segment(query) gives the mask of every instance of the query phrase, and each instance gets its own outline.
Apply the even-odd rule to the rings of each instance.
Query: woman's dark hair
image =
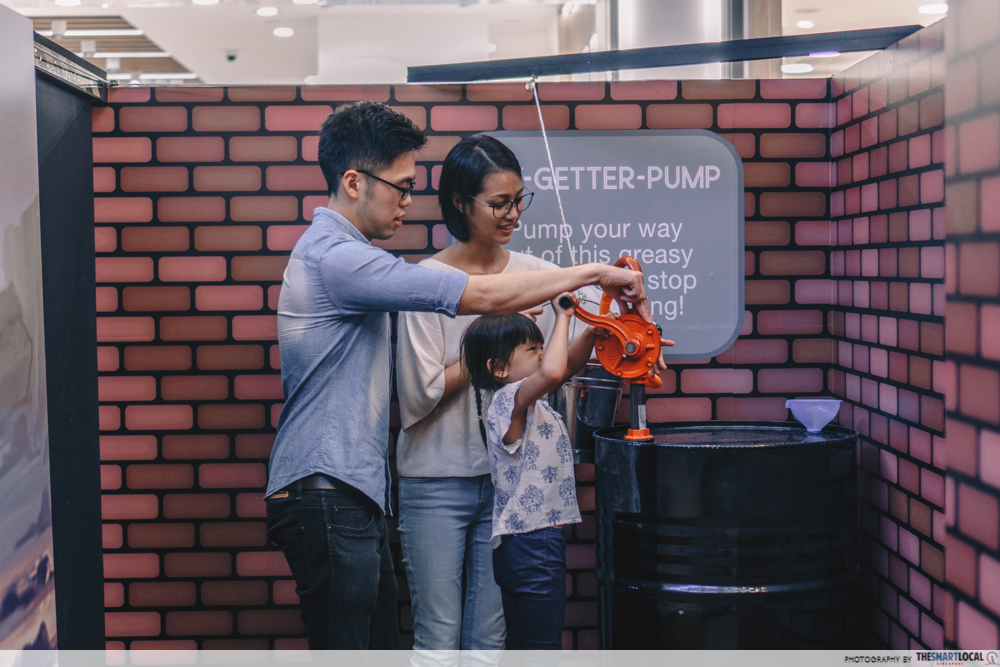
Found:
[[[468,197],[479,195],[483,190],[484,179],[491,174],[507,171],[514,172],[521,178],[521,167],[514,153],[506,146],[498,140],[486,135],[479,134],[465,138],[451,149],[444,161],[439,183],[438,196],[443,218],[448,231],[459,241],[468,241],[470,237],[466,218],[454,205],[454,195],[458,194],[463,200]]]
[[[341,106],[326,118],[319,132],[318,160],[331,195],[336,196],[342,176],[349,169],[365,170],[377,175],[391,164],[402,154],[420,149],[426,142],[425,135],[408,118],[384,104],[372,102],[360,102]]]
[[[544,345],[544,336],[534,321],[519,313],[495,316],[482,316],[473,321],[462,337],[462,358],[474,389],[480,430],[484,443],[488,443],[483,420],[481,390],[496,391],[504,385],[497,380],[488,363],[492,360],[506,366],[510,361],[516,348],[522,343],[533,342]]]

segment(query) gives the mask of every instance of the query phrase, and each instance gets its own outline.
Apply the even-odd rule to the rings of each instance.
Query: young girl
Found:
[[[591,327],[569,347],[568,324],[579,302],[572,294],[573,306],[563,309],[557,303],[564,294],[551,301],[557,317],[548,347],[543,351],[543,336],[537,326],[525,315],[483,316],[472,322],[463,339],[463,355],[481,414],[481,391],[494,392],[483,427],[490,460],[492,480],[495,487],[492,537],[494,577],[501,589],[508,649],[560,649],[565,609],[565,539],[561,525],[581,522],[575,491],[573,452],[563,420],[544,398],[586,365],[599,332]]]

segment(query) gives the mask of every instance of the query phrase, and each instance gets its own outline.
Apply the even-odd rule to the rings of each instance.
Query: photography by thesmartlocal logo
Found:
[[[911,662],[911,656],[905,655],[856,655],[852,656],[845,656],[845,662],[857,664],[907,664]]]
[[[917,662],[932,662],[938,665],[963,665],[967,663],[990,664],[1000,664],[1000,656],[995,652],[969,651],[917,651],[915,653]]]

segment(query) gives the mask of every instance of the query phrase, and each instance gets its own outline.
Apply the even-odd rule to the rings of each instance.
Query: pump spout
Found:
[[[636,382],[630,384],[630,394],[631,424],[625,436],[626,440],[638,441],[651,440],[652,438],[649,430],[647,426],[646,414],[645,395],[645,385],[641,383]]]

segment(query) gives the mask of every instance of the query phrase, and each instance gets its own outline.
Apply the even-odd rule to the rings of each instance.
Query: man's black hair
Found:
[[[400,155],[420,149],[426,142],[425,134],[407,118],[384,104],[366,101],[344,105],[328,116],[322,125],[319,135],[318,160],[332,196],[336,196],[343,174],[350,169],[364,170],[377,175],[392,164]]]
[[[521,167],[514,153],[505,145],[496,139],[486,135],[479,134],[468,137],[459,142],[448,154],[443,164],[438,192],[438,196],[443,218],[448,231],[459,241],[468,241],[470,237],[466,217],[455,207],[453,199],[456,193],[464,200],[470,196],[476,196],[482,193],[484,179],[491,174],[507,171],[515,173],[521,178]]]

